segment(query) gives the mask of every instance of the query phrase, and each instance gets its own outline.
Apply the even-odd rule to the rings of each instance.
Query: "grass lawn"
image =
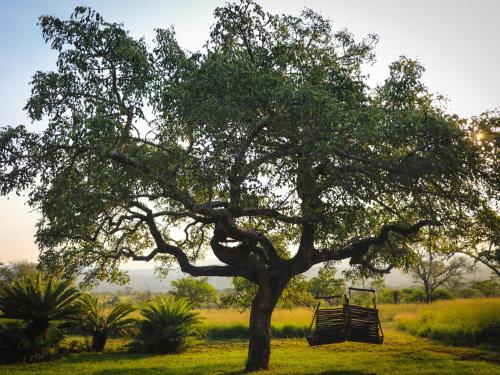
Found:
[[[457,300],[429,305],[408,304],[394,305],[380,305],[379,309],[385,336],[384,345],[376,345],[353,343],[334,344],[310,348],[304,339],[276,339],[272,340],[271,374],[445,374],[500,374],[500,353],[481,349],[450,346],[395,329],[404,322],[419,323],[422,316],[434,316],[454,329],[459,326],[476,327],[481,326],[478,322],[490,321],[500,303],[500,299]],[[247,340],[209,340],[198,344],[181,355],[140,355],[123,352],[128,339],[110,339],[103,354],[84,353],[67,355],[55,361],[29,364],[0,365],[0,374],[68,374],[72,375],[99,374],[238,374],[243,370],[247,352]],[[200,314],[204,317],[207,328],[247,326],[249,313],[236,310],[199,310]],[[278,327],[289,325],[306,328],[310,323],[313,311],[299,308],[294,310],[277,309],[273,315],[273,326]],[[83,337],[68,337],[65,341],[68,347],[72,341],[82,342]]]
[[[295,339],[273,339],[270,374],[476,374],[500,374],[500,355],[475,349],[447,346],[395,330],[393,323],[388,323],[385,328],[386,342],[382,345],[375,345],[352,343],[335,344],[311,348],[306,344],[305,340]],[[213,341],[199,344],[182,354],[159,356],[110,352],[102,354],[73,354],[52,362],[29,364],[0,366],[0,373],[12,375],[21,374],[175,374],[238,374],[243,369],[248,345],[245,341]]]

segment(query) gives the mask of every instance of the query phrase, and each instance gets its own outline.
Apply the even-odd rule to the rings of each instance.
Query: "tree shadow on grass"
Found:
[[[369,372],[357,371],[349,370],[351,371],[335,370],[328,370],[319,373],[316,375],[376,375],[376,373]]]
[[[109,375],[128,374],[132,375],[165,374],[208,374],[216,372],[222,375],[241,375],[248,374],[244,371],[243,366],[239,369],[230,371],[226,371],[217,365],[195,366],[171,368],[166,366],[156,366],[153,364],[149,367],[127,368],[121,367],[117,364],[110,364],[110,368],[98,370],[93,374],[100,375]],[[66,362],[73,363],[95,363],[125,361],[132,361],[153,358],[157,356],[164,357],[160,355],[117,352],[112,353],[103,353],[99,354],[91,353],[80,354],[77,356],[71,356],[66,358]],[[327,371],[318,372],[317,375],[373,375],[376,373],[354,370],[325,370]]]
[[[123,360],[136,360],[148,358],[155,356],[153,355],[133,353],[115,352],[117,353],[98,353],[100,354],[92,353],[85,353],[66,357],[65,360],[66,362],[71,363],[99,362]]]
[[[210,374],[218,369],[211,366],[198,366],[196,367],[192,367],[188,369],[184,368],[179,368],[175,369],[159,367],[153,367],[129,369],[122,369],[118,368],[112,369],[105,369],[94,374],[98,375],[114,375],[123,374],[134,375],[163,374],[161,373],[170,374]],[[319,375],[374,375],[377,373],[370,373],[359,371],[348,371],[336,370],[334,371],[324,371],[316,374]],[[240,371],[220,372],[221,375],[241,375],[248,374],[241,369]]]
[[[158,366],[160,367],[147,367],[128,369],[121,368],[105,369],[97,371],[93,374],[98,375],[115,375],[122,374],[133,375],[166,374],[173,375],[177,374],[181,375],[186,374],[193,374],[191,375],[200,374],[210,374],[216,372],[222,375],[242,375],[246,374],[243,370],[239,371],[221,372],[217,371],[217,368],[213,366],[199,366],[187,368],[178,368],[174,369],[165,367]]]

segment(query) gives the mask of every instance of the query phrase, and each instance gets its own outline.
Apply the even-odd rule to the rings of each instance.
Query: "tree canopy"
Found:
[[[85,273],[88,279],[120,280],[119,265],[128,259],[158,262],[163,270],[178,264],[181,270],[194,276],[242,276],[260,287],[252,305],[249,369],[265,368],[270,354],[264,349],[253,356],[254,343],[265,349],[269,317],[288,280],[318,263],[349,259],[352,267],[367,275],[409,265],[412,250],[407,244],[424,226],[437,225],[459,234],[482,212],[497,212],[493,204],[498,201],[497,138],[488,140],[490,152],[467,121],[446,112],[421,81],[424,68],[416,61],[402,57],[390,65],[389,77],[378,87],[368,87],[364,70],[374,59],[375,34],[359,41],[346,30],[335,30],[330,21],[308,8],[298,16],[268,14],[252,0],[245,0],[215,9],[215,21],[204,50],[192,53],[177,44],[174,29],[158,29],[153,43],[133,38],[121,24],[107,22],[94,10],[78,6],[68,21],[51,16],[39,17],[44,40],[58,53],[57,71],[37,72],[32,78],[32,94],[25,108],[33,121],[45,119],[49,124],[42,133],[33,133],[23,126],[3,128],[0,134],[0,192],[29,191],[29,203],[43,214],[35,234],[44,264],[64,268],[68,274]],[[221,264],[199,265],[199,261],[211,250]],[[482,123],[492,135],[494,126]]]

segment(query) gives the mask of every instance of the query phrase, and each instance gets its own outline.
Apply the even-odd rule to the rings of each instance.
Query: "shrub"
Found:
[[[197,313],[192,311],[192,305],[187,301],[183,299],[177,299],[172,296],[160,296],[155,298],[143,309],[141,313],[144,319],[138,323],[139,332],[132,346],[134,350],[142,352],[163,354],[180,352],[186,349],[195,338],[202,336],[205,332],[201,325],[201,319]]]
[[[2,321],[0,324],[0,362],[4,363],[9,362],[15,362],[23,360],[23,353],[21,353],[19,346],[25,339],[26,323],[18,321],[14,321],[10,322]]]
[[[15,350],[21,350],[25,359],[37,359],[46,357],[58,344],[62,338],[62,334],[57,328],[51,328],[50,323],[56,321],[72,320],[79,316],[82,307],[76,302],[80,292],[67,281],[62,282],[51,278],[46,279],[40,274],[33,278],[23,278],[5,286],[0,293],[0,309],[4,318],[17,319],[25,321],[23,336]],[[13,335],[13,330],[9,333]]]
[[[404,290],[403,288],[403,293],[404,297],[403,298],[403,302],[407,303],[424,302],[425,302],[426,299],[424,291],[420,289],[414,288],[405,288]]]
[[[443,289],[438,289],[433,293],[432,300],[435,301],[442,300],[446,300],[453,299],[453,298],[452,294],[448,291]]]
[[[93,351],[98,352],[103,352],[107,339],[109,335],[124,335],[132,328],[135,323],[135,319],[126,317],[135,310],[131,305],[123,304],[118,304],[106,314],[103,303],[99,306],[98,300],[89,294],[84,294],[81,298],[83,309],[83,314],[81,323],[83,331],[92,334],[92,342],[91,346]]]
[[[3,321],[0,325],[0,363],[29,362],[51,358],[57,354],[60,342],[63,337],[61,330],[54,326],[50,327],[47,331],[46,337],[30,338],[27,334],[27,323],[14,320],[9,322]]]

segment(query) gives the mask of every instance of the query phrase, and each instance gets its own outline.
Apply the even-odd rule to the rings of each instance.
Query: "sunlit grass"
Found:
[[[269,374],[476,374],[498,374],[500,357],[492,353],[469,348],[450,347],[412,336],[404,332],[394,330],[388,327],[386,334],[386,342],[382,345],[351,343],[334,344],[310,348],[304,340],[296,339],[276,339],[272,341],[272,350]],[[185,353],[173,355],[143,355],[115,352],[108,352],[103,354],[83,353],[66,356],[53,362],[0,366],[0,373],[12,375],[31,374],[76,374],[80,375],[95,374],[223,374],[242,374],[247,353],[247,342],[242,340],[228,340],[203,343],[191,348]]]
[[[452,347],[395,329],[397,325],[405,324],[417,327],[422,324],[420,318],[426,316],[426,322],[438,321],[451,327],[462,326],[473,327],[482,326],[485,316],[487,321],[497,321],[500,310],[500,299],[457,300],[429,305],[419,304],[381,305],[380,312],[385,338],[383,346],[348,342],[309,348],[305,339],[277,339],[275,334],[272,341],[271,374],[448,374],[500,374],[500,354],[475,348]],[[130,338],[109,340],[105,354],[83,353],[70,354],[52,362],[0,366],[0,373],[13,375],[30,374],[160,374],[237,374],[244,368],[247,352],[247,340],[240,339],[202,341],[182,354],[170,355],[140,355],[126,352]],[[224,310],[199,310],[208,328],[225,333],[239,329],[245,333],[248,329],[249,310],[242,312],[234,309]],[[313,310],[301,309],[277,309],[273,316],[273,326],[283,332],[289,327],[300,329],[309,326]],[[83,337],[74,336],[66,339],[63,344],[69,351],[72,341],[75,346],[84,346]]]
[[[485,343],[500,345],[500,298],[492,298],[488,299],[466,299],[436,302],[430,305],[420,305],[415,311],[402,313],[395,317],[398,327],[419,336],[426,337],[457,345],[474,345]]]
[[[208,326],[232,325],[237,324],[248,325],[249,321],[249,310],[242,311],[235,309],[207,309],[205,310],[199,310],[200,315],[205,319],[205,324]],[[276,326],[291,325],[301,326],[310,324],[312,316],[313,310],[304,308],[296,308],[292,309],[276,309],[273,314],[272,319],[272,324]]]
[[[203,309],[198,311],[205,320],[206,326],[215,326],[239,324],[248,325],[249,319],[249,310],[242,311],[235,309]],[[301,308],[285,309],[278,308],[273,312],[272,321],[272,325],[277,327],[286,325],[309,326],[313,316],[314,309]],[[413,312],[418,310],[423,305],[419,304],[383,304],[378,307],[381,321],[392,321],[396,315],[407,312]]]

